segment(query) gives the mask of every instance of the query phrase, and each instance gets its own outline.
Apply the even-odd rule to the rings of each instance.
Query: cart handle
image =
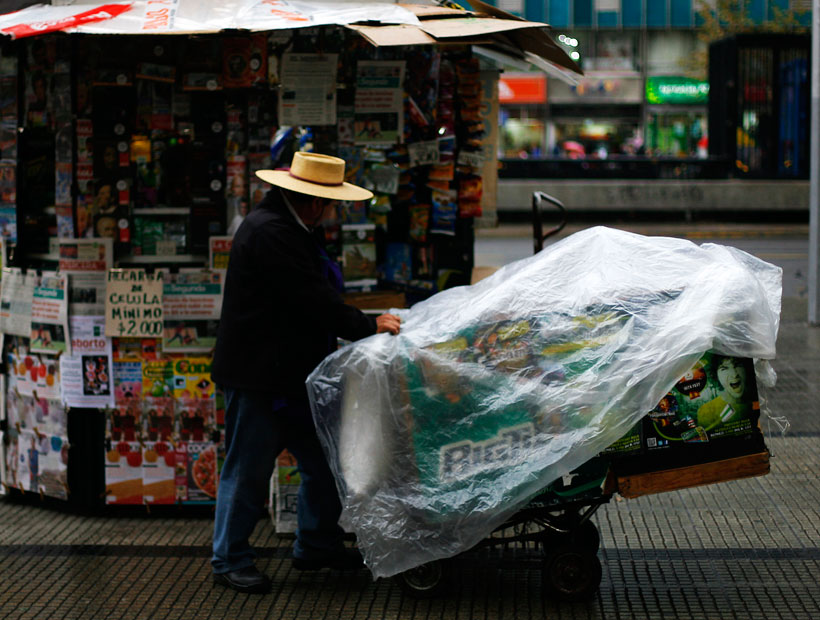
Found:
[[[561,231],[566,225],[566,209],[561,201],[550,195],[539,191],[533,192],[532,205],[532,218],[534,249],[534,253],[540,252],[544,246],[544,240],[553,235]],[[543,233],[543,227],[541,213],[541,201],[545,201],[550,203],[559,210],[561,220],[559,224]]]

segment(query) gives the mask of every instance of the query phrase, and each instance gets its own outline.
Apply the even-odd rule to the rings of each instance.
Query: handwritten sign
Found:
[[[150,274],[141,269],[110,269],[107,276],[105,306],[105,335],[115,337],[151,338],[161,336],[163,331],[163,275],[160,270]]]

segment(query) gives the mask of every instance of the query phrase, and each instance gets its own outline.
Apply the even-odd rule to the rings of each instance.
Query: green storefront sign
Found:
[[[671,76],[656,76],[647,78],[646,85],[646,101],[651,104],[703,104],[708,102],[709,83],[694,78]]]

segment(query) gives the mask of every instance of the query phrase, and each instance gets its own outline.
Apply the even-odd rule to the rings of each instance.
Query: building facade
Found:
[[[708,158],[708,116],[707,45],[696,36],[703,21],[699,12],[701,0],[495,0],[495,6],[530,20],[550,23],[554,36],[583,68],[585,75],[575,86],[554,78],[547,78],[543,101],[523,101],[516,99],[514,89],[504,89],[503,80],[522,77],[515,74],[502,75],[499,154],[504,159],[545,157],[598,158],[639,155],[676,158]],[[790,0],[749,0],[748,17],[759,23],[774,19],[776,8],[787,9]]]

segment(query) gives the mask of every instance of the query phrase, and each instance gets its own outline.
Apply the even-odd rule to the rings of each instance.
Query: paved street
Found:
[[[254,536],[261,555],[259,566],[275,580],[274,592],[266,596],[238,594],[211,586],[208,562],[212,516],[182,512],[77,514],[29,501],[0,500],[0,618],[155,619],[232,618],[402,618],[632,618],[813,620],[820,617],[820,490],[817,473],[820,466],[820,328],[807,327],[805,301],[792,296],[785,300],[776,362],[777,386],[766,393],[771,410],[792,424],[785,437],[775,432],[766,440],[773,453],[770,475],[627,500],[616,498],[594,516],[602,537],[603,580],[598,596],[584,604],[555,604],[543,595],[538,550],[525,547],[497,548],[466,554],[455,561],[456,573],[450,593],[436,600],[419,601],[406,597],[391,580],[373,581],[367,572],[349,575],[327,571],[300,573],[292,569],[289,557],[290,539],[277,537],[269,521],[261,521]]]

